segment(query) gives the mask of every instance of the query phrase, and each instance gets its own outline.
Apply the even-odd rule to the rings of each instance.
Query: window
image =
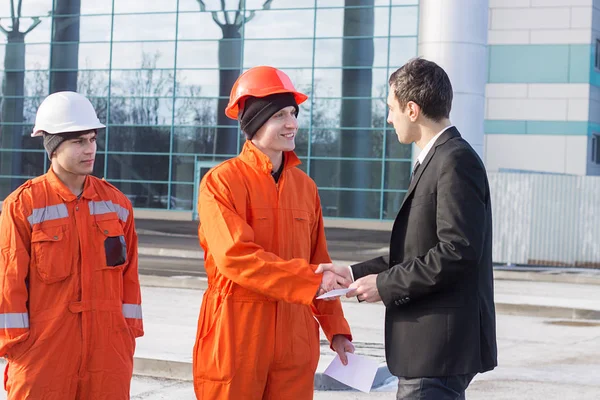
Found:
[[[303,162],[299,167],[318,182],[324,213],[328,217],[394,219],[405,194],[411,172],[412,145],[400,145],[393,127],[387,121],[388,75],[418,53],[419,0],[293,0],[205,1],[206,11],[196,0],[158,1],[105,0],[81,1],[81,15],[52,19],[53,0],[28,1],[21,31],[32,26],[26,19],[39,16],[41,23],[26,35],[25,46],[0,42],[0,101],[24,104],[17,114],[0,116],[0,159],[9,161],[0,163],[0,200],[30,177],[44,173],[50,163],[39,138],[30,138],[38,106],[48,94],[56,72],[65,69],[78,79],[76,89],[88,97],[106,128],[99,137],[94,175],[110,180],[128,196],[134,207],[196,211],[197,190],[202,176],[215,164],[237,155],[245,140],[237,122],[226,117],[222,108],[229,98],[232,85],[241,71],[257,65],[271,65],[284,69],[296,88],[311,98],[301,105],[296,152]],[[78,41],[62,41],[52,35],[52,26],[67,19],[79,21]],[[8,96],[1,83],[13,80],[23,81],[17,93]],[[15,71],[4,71],[5,62],[16,58],[20,67]],[[72,64],[50,54],[69,55],[77,47]],[[7,0],[0,0],[0,17],[8,14]],[[600,72],[600,38],[598,34],[598,56]]]
[[[595,58],[595,67],[596,69],[600,69],[600,39],[597,39],[596,42],[596,46],[595,51],[596,49]]]
[[[596,164],[600,165],[600,134],[595,134],[592,136],[591,147],[591,161]]]

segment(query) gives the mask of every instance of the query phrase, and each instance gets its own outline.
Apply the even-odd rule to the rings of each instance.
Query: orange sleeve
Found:
[[[0,299],[0,356],[10,355],[11,347],[29,337],[29,316],[27,307],[28,295],[28,287],[27,283],[30,259],[31,228],[26,216],[21,207],[18,200],[11,196],[4,201],[0,218],[0,287],[2,291]]]
[[[328,301],[314,299],[312,305],[313,313],[321,325],[322,329],[330,343],[334,335],[342,334],[352,341],[352,337],[349,325],[344,315],[340,299]],[[312,242],[311,263],[317,265],[321,263],[330,263],[331,261],[328,253],[321,207],[320,200],[317,191],[316,196],[316,205],[315,214],[317,217],[313,228],[312,237]]]
[[[135,228],[133,210],[129,201],[127,201],[128,216],[124,228],[125,238],[127,246],[127,264],[123,273],[123,313],[134,337],[140,337],[144,335],[141,301],[141,293],[138,269],[138,240]]]
[[[208,174],[201,183],[198,204],[200,223],[199,232],[204,238],[206,245],[220,273],[241,286],[275,299],[292,303],[311,304],[321,283],[321,274],[314,274],[315,266],[302,259],[285,260],[272,253],[266,251],[254,241],[254,230],[236,211],[231,198],[229,189],[219,182],[212,174]]]

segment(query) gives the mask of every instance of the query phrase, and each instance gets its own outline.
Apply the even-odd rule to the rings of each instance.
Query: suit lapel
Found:
[[[413,178],[410,183],[405,196],[401,205],[400,210],[403,208],[407,200],[413,192],[419,180],[423,174],[432,158],[434,157],[437,147],[438,147],[444,144],[449,140],[455,137],[460,137],[460,133],[458,131],[455,127],[451,127],[444,132],[438,139],[435,144],[430,150],[422,163],[416,172]]]
[[[434,146],[427,155],[425,159],[416,172],[413,178],[410,183],[400,209],[403,208],[406,201],[412,194],[419,180],[433,156],[437,147]]]

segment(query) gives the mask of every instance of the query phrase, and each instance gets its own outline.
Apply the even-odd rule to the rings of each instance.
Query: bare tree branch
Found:
[[[273,0],[266,0],[264,4],[263,5],[263,10],[269,10],[271,6],[271,4]]]
[[[0,31],[4,32],[5,36],[6,34],[7,36],[10,31],[8,31],[7,28],[4,28],[1,23],[0,25]]]
[[[219,21],[218,17],[218,13],[215,11],[211,12],[211,13],[213,21],[221,28],[224,24]],[[205,2],[202,0],[197,0],[198,3],[200,8],[200,11],[204,12],[207,11]],[[222,3],[223,11],[225,6],[224,1],[220,2]],[[225,23],[227,23],[227,17],[225,14]]]
[[[238,9],[235,14],[235,18],[233,24],[234,25],[238,27],[242,27],[241,26],[243,22],[243,18],[241,13]]]
[[[230,23],[228,15],[228,11],[227,13],[226,8],[225,0],[221,0],[221,7],[224,15],[225,25],[229,25]]]
[[[28,34],[30,32],[41,23],[41,21],[39,17],[32,17],[33,23],[24,33],[24,34]]]
[[[11,31],[15,31],[16,30],[18,31],[19,22],[19,18],[17,14],[15,12],[14,4],[14,0],[11,0],[11,23],[12,21]]]
[[[255,16],[256,15],[256,11],[255,10],[251,10],[250,12],[249,10],[249,15],[245,18],[243,24],[247,23],[252,20]]]
[[[17,18],[20,18],[22,14],[22,0],[19,0],[17,10]]]
[[[241,23],[243,23],[242,11],[245,7],[245,3],[244,0],[239,0],[238,7],[235,13],[234,24],[234,25],[241,26]]]
[[[225,24],[220,22],[218,18],[218,13],[216,12],[212,12],[212,18],[219,27],[222,27],[227,24],[225,22]]]

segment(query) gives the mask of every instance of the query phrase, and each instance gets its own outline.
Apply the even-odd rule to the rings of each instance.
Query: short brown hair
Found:
[[[412,101],[420,106],[424,115],[437,122],[443,118],[449,118],[453,96],[452,86],[449,78],[445,71],[437,64],[422,58],[415,58],[410,60],[404,65],[390,75],[389,84],[393,88],[395,96],[399,103],[401,108],[404,109],[409,101]]]

